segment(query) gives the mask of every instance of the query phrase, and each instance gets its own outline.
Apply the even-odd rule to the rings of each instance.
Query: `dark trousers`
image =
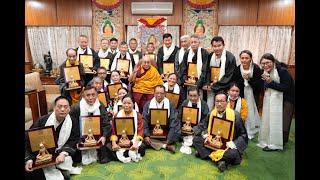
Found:
[[[210,149],[205,147],[204,144],[204,138],[201,136],[194,136],[193,143],[193,145],[199,154],[201,159],[206,159],[210,158],[208,157],[212,152],[213,150]],[[240,164],[241,160],[241,156],[238,150],[236,149],[228,149],[224,154],[221,160],[225,161],[227,164],[236,165]]]
[[[291,103],[287,101],[284,101],[283,104],[283,142],[284,144],[288,142],[289,137],[290,129],[291,124],[294,112],[294,105]]]

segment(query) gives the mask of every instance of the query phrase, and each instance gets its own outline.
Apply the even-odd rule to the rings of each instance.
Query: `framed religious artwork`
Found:
[[[101,120],[101,116],[97,115],[94,115],[90,116],[81,116],[80,119],[80,136],[81,142],[77,145],[79,150],[96,149],[100,148],[102,145],[102,143],[100,141],[98,144],[98,141],[102,135]]]
[[[216,82],[218,81],[220,73],[220,67],[215,67],[211,66],[211,80],[210,78],[211,82],[217,83]]]
[[[131,139],[134,137],[135,131],[135,127],[134,118],[132,117],[115,117],[114,119],[115,133],[118,137],[118,145],[122,148],[123,148],[127,149],[131,147],[132,143],[130,140]]]
[[[54,128],[53,124],[52,126],[48,126],[37,128],[30,129],[26,131],[28,138],[31,150],[32,154],[33,153],[37,152],[36,160],[34,161],[32,166],[32,170],[34,170],[50,166],[57,164],[56,161],[57,153],[56,155],[55,151],[58,146],[57,145],[56,133],[54,129]]]
[[[81,78],[79,68],[78,66],[75,66],[71,67],[65,67],[64,70],[64,74],[66,85],[67,86],[66,89],[67,90],[79,89],[82,88],[81,83]]]
[[[169,127],[168,116],[168,109],[162,109],[150,108],[150,117],[151,121],[150,126],[150,136],[151,138],[160,139],[166,139],[168,134]]]
[[[164,75],[164,80],[167,81],[169,74],[174,73],[174,63],[169,63],[163,62],[163,73],[165,76]]]
[[[130,60],[124,59],[117,59],[116,67],[116,71],[117,69],[120,73],[120,78],[127,79],[125,78],[129,78],[127,76],[129,73],[130,64]]]
[[[106,94],[106,92],[98,92],[98,97],[99,101],[103,103],[103,104],[107,109],[108,105],[108,102]]]
[[[110,73],[110,68],[109,70],[110,63],[110,59],[108,58],[100,58],[100,67],[105,67],[107,69],[107,73]]]
[[[178,94],[170,92],[166,92],[166,99],[167,97],[172,104],[173,102],[174,107],[177,108],[178,106],[178,105],[180,98],[180,94]]]
[[[184,84],[187,86],[196,86],[196,83],[199,78],[198,79],[197,64],[189,62],[187,66],[187,75],[188,79],[186,80]]]
[[[182,133],[184,134],[191,135],[193,134],[193,130],[192,127],[198,124],[198,122],[199,108],[198,108],[183,106],[182,109],[182,118],[181,116],[182,124],[183,124],[181,130]]]
[[[213,115],[210,132],[208,132],[208,142],[207,140],[204,144],[205,147],[215,150],[222,149],[226,149],[226,142],[230,141],[231,140],[231,136],[232,130],[234,123],[233,121],[222,118],[221,118],[214,116]]]
[[[122,89],[122,84],[120,83],[114,83],[116,84],[111,84],[107,85],[107,88],[108,98],[113,100],[114,99],[118,97],[118,91],[121,87]]]
[[[93,69],[93,57],[92,55],[84,54],[80,54],[79,56],[79,60],[83,65],[85,72],[85,73],[89,74],[93,74],[92,67]]]

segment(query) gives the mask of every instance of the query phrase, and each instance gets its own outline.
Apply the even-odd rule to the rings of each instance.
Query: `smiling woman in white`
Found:
[[[43,116],[32,125],[30,129],[53,125],[56,132],[57,137],[57,143],[58,147],[55,151],[58,155],[55,161],[59,163],[57,166],[59,169],[56,168],[56,166],[51,166],[36,170],[31,172],[32,165],[35,158],[36,154],[31,152],[31,148],[28,140],[28,136],[26,136],[25,162],[26,162],[25,167],[26,172],[25,175],[26,179],[38,179],[57,180],[61,180],[70,178],[67,174],[81,174],[81,168],[76,168],[72,166],[73,161],[72,156],[74,156],[76,151],[76,145],[79,139],[79,128],[78,124],[75,119],[71,118],[69,114],[70,108],[69,102],[64,96],[59,96],[55,101],[54,112],[50,114]]]
[[[119,111],[119,112],[115,114],[115,117],[133,117],[134,119],[134,126],[135,128],[133,137],[130,139],[131,143],[129,150],[124,149],[119,146],[118,144],[121,139],[116,135],[115,125],[113,120],[112,131],[111,142],[108,142],[107,145],[106,161],[114,161],[118,160],[124,163],[135,162],[136,162],[140,161],[145,154],[145,150],[144,146],[140,146],[142,145],[143,135],[143,126],[144,128],[143,118],[141,114],[133,109],[133,103],[132,99],[129,95],[125,95],[123,98],[123,109]]]
[[[107,116],[107,111],[106,113],[105,106],[101,103],[100,103],[97,97],[98,96],[97,91],[94,87],[89,85],[83,90],[82,100],[81,98],[80,102],[73,106],[70,112],[70,115],[74,117],[80,124],[81,122],[81,116],[96,115],[100,116],[102,120],[102,125],[101,123],[102,131],[102,135],[98,142],[101,142],[103,146],[99,149],[98,148],[99,158],[98,157],[97,150],[93,149],[94,150],[88,150],[78,151],[78,156],[82,155],[80,156],[82,157],[77,157],[77,159],[81,159],[82,164],[87,165],[97,161],[98,160],[100,160],[100,163],[103,163],[103,159],[105,151],[105,142],[107,137],[108,139],[111,133],[111,125],[110,123],[111,117]]]

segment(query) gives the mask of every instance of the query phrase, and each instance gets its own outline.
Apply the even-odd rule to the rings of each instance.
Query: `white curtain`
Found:
[[[239,55],[242,50],[250,50],[253,55],[253,59],[258,65],[262,55],[265,53],[272,53],[278,60],[287,64],[289,59],[290,51],[290,46],[292,35],[292,26],[220,26],[218,35],[224,37],[225,44],[225,48],[234,54],[237,60],[237,65],[240,65]]]
[[[31,55],[32,55],[33,63],[40,63],[44,67],[45,67],[44,63],[43,54],[47,54],[49,50],[53,61],[53,68],[57,67],[65,61],[66,57],[65,51],[69,48],[74,48],[78,47],[78,36],[82,34],[88,36],[89,40],[89,47],[91,47],[91,27],[78,27],[62,26],[60,27],[27,27],[28,38],[30,47]]]

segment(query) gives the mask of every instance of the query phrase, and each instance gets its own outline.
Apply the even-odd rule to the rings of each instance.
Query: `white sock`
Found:
[[[162,147],[164,149],[166,149],[167,144],[163,144]]]

